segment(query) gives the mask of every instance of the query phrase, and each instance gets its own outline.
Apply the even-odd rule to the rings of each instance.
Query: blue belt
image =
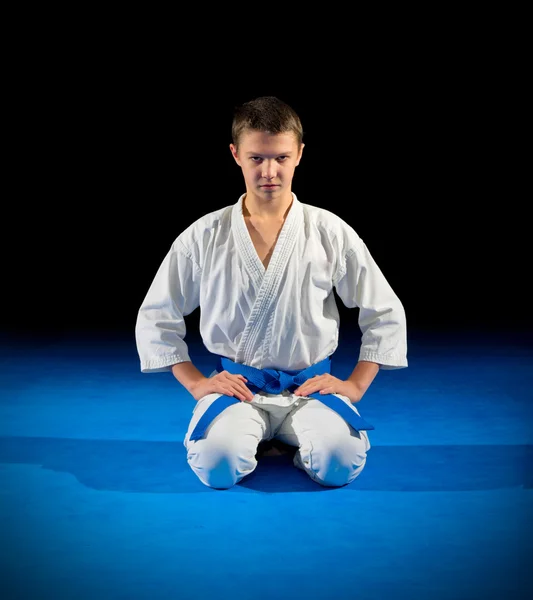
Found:
[[[219,357],[216,370],[220,372],[225,370],[233,374],[242,374],[247,380],[247,387],[254,393],[264,392],[274,394],[279,394],[286,389],[291,392],[311,377],[331,372],[331,361],[329,357],[305,369],[297,371],[281,371],[273,369],[265,369],[261,370],[253,367],[237,363],[225,357]],[[336,412],[356,430],[371,430],[375,428],[359,416],[356,411],[340,398],[332,394],[313,393],[308,396],[316,399]],[[232,396],[220,395],[208,408],[199,420],[190,437],[193,441],[201,439],[204,435],[206,430],[215,417],[228,407],[241,401]]]

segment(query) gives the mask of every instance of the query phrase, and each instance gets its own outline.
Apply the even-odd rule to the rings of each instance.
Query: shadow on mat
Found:
[[[83,485],[96,490],[159,493],[182,493],[215,492],[200,482],[187,464],[185,448],[181,442],[98,440],[0,436],[0,464],[32,464],[53,471],[70,473]],[[368,454],[367,465],[359,477],[351,484],[340,489],[354,491],[458,491],[489,490],[505,488],[533,488],[533,445],[422,445],[416,446],[373,446]],[[295,467],[292,462],[294,448],[285,447],[285,453],[276,456],[258,455],[258,466],[254,472],[229,491],[243,491],[250,490],[272,493],[280,492],[325,491],[339,488],[326,488],[312,481],[307,474]]]

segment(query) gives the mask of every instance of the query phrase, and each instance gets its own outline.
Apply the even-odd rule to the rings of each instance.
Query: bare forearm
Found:
[[[191,361],[185,361],[172,366],[172,372],[175,378],[190,392],[194,389],[195,385],[205,379],[205,376],[195,367]]]
[[[379,364],[367,361],[359,361],[348,378],[348,380],[356,386],[360,393],[361,398],[369,387],[377,375],[380,367]]]

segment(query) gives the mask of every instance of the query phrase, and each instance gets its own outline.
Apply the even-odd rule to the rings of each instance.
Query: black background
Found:
[[[130,50],[67,52],[60,46],[56,51],[32,52],[10,91],[13,108],[9,120],[15,131],[9,147],[7,199],[4,205],[2,330],[31,335],[83,331],[133,333],[137,310],[159,265],[176,236],[203,213],[234,203],[245,189],[242,175],[229,150],[233,106],[259,95],[275,95],[293,105],[302,118],[306,148],[292,185],[299,200],[337,212],[358,231],[406,307],[410,327],[449,330],[469,329],[522,331],[532,326],[529,263],[529,197],[525,187],[527,156],[520,145],[524,120],[524,79],[491,53],[438,51],[391,53],[364,69],[348,70],[350,62],[318,71],[297,69],[286,78],[263,76],[263,69],[248,71],[230,61],[207,71],[199,63],[184,71],[182,63],[150,61]]]

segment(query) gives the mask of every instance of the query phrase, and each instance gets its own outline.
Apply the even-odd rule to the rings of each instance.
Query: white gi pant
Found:
[[[197,401],[184,441],[188,463],[201,482],[207,486],[218,489],[228,489],[254,471],[257,466],[256,453],[260,442],[277,439],[288,445],[298,448],[294,457],[294,465],[303,470],[316,482],[324,486],[337,487],[351,483],[360,473],[364,467],[370,444],[367,432],[354,430],[339,414],[315,399],[298,397],[284,390],[280,395],[264,393],[256,394],[251,402],[245,401],[230,405],[210,423],[203,438],[195,441],[189,439],[199,419],[220,394],[210,394]],[[350,405],[348,398],[335,394]]]

